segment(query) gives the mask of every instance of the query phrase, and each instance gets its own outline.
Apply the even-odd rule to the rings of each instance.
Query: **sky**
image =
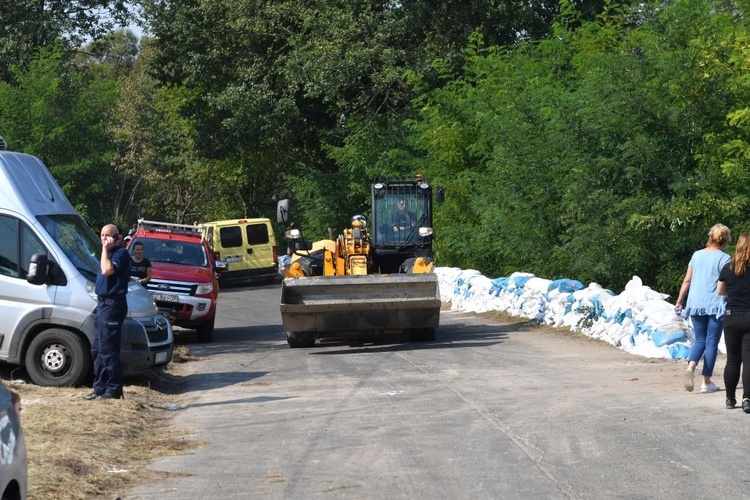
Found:
[[[128,25],[128,29],[132,31],[139,39],[142,37],[143,33],[143,29],[139,26],[135,24]]]

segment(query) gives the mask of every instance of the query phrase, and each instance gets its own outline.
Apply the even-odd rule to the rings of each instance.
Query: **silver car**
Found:
[[[0,500],[25,500],[27,496],[27,465],[26,446],[21,426],[20,417],[21,406],[20,397],[16,392],[9,390],[0,380]]]

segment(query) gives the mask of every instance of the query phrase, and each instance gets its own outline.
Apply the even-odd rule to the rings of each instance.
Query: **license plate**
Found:
[[[177,295],[160,293],[158,294],[153,294],[153,297],[155,301],[163,302],[178,303],[179,299]]]
[[[240,256],[231,256],[226,259],[226,262],[238,262],[242,261],[242,257]]]
[[[161,352],[156,352],[155,355],[155,364],[164,363],[167,361],[167,354],[166,350]]]

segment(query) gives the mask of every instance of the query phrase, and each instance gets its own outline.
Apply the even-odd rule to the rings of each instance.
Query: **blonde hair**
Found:
[[[750,267],[750,233],[744,233],[739,236],[734,255],[730,263],[730,269],[738,276],[744,275]]]
[[[731,235],[730,231],[728,227],[722,224],[716,224],[711,227],[708,233],[708,244],[715,244],[723,248],[724,247],[731,242]]]

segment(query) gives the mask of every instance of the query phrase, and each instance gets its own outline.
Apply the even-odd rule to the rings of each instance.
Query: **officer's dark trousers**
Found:
[[[124,295],[116,298],[100,298],[95,311],[95,333],[92,348],[92,357],[94,361],[94,378],[93,389],[97,395],[107,394],[121,397],[123,389],[123,373],[120,356],[122,324],[127,314],[127,303]]]

